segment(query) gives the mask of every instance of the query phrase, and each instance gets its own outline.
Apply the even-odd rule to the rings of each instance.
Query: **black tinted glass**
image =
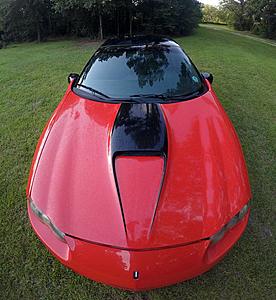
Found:
[[[160,94],[168,96],[187,95],[194,93],[202,89],[202,80],[198,72],[183,51],[178,47],[169,47],[158,45],[146,47],[135,47],[121,48],[119,47],[102,49],[94,55],[84,71],[78,83],[80,85],[92,88],[112,98],[126,98],[135,95],[145,95]],[[78,86],[79,88],[88,91],[84,87]]]

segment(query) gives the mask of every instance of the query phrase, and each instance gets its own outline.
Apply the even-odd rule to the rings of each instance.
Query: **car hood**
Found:
[[[121,109],[121,104],[102,103],[81,98],[69,90],[43,133],[36,152],[30,177],[29,187],[27,192],[39,209],[45,213],[59,229],[68,235],[84,240],[116,247],[136,249],[156,248],[190,243],[207,238],[214,234],[238,212],[250,198],[250,190],[246,168],[241,148],[235,131],[223,109],[212,90],[193,100],[175,103],[158,105],[157,117],[165,128],[151,126],[155,131],[140,132],[140,138],[144,136],[142,150],[131,153],[120,148],[131,135],[127,130],[130,123],[122,123],[125,137],[120,134],[117,140],[119,149],[115,158],[112,148],[113,136]],[[160,143],[160,151],[146,151],[150,141],[155,140]],[[126,122],[127,117],[136,126],[135,133],[140,127],[130,110],[122,122]],[[162,130],[166,133],[161,139],[159,134]]]

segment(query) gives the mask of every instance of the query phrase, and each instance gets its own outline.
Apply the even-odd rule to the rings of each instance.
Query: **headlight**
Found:
[[[224,237],[225,233],[233,227],[240,221],[241,221],[248,211],[249,207],[249,206],[247,203],[240,211],[240,212],[235,215],[227,224],[222,227],[222,229],[212,236],[211,235],[210,239],[213,244],[216,243]]]
[[[49,217],[40,210],[35,204],[32,199],[29,199],[30,203],[30,207],[33,212],[40,220],[42,222],[50,228],[61,241],[66,242],[65,238],[65,234],[60,230],[56,227]]]

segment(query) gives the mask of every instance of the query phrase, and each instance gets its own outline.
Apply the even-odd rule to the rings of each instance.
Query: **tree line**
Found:
[[[220,0],[220,6],[216,7],[208,5],[203,5],[203,22],[212,23],[225,23],[229,25],[232,25],[235,29],[245,31],[251,31],[252,33],[259,34],[265,37],[270,38],[276,39],[276,0]]]
[[[0,0],[0,36],[7,41],[17,41],[44,40],[50,36],[71,35],[81,37],[89,37],[95,39],[102,39],[109,36],[118,36],[145,33],[157,33],[162,34],[185,35],[190,34],[200,21],[202,16],[200,7],[200,3],[196,0]]]

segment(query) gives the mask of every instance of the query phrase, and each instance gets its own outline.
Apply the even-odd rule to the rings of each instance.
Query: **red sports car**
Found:
[[[223,257],[241,236],[248,222],[251,193],[245,162],[237,135],[211,86],[213,78],[211,74],[199,72],[179,45],[169,38],[150,36],[139,36],[130,38],[108,40],[96,51],[80,75],[70,73],[68,90],[46,126],[39,141],[32,164],[27,191],[29,219],[35,232],[54,256],[71,269],[94,280],[129,290],[145,290],[173,284],[199,275],[207,271]]]

